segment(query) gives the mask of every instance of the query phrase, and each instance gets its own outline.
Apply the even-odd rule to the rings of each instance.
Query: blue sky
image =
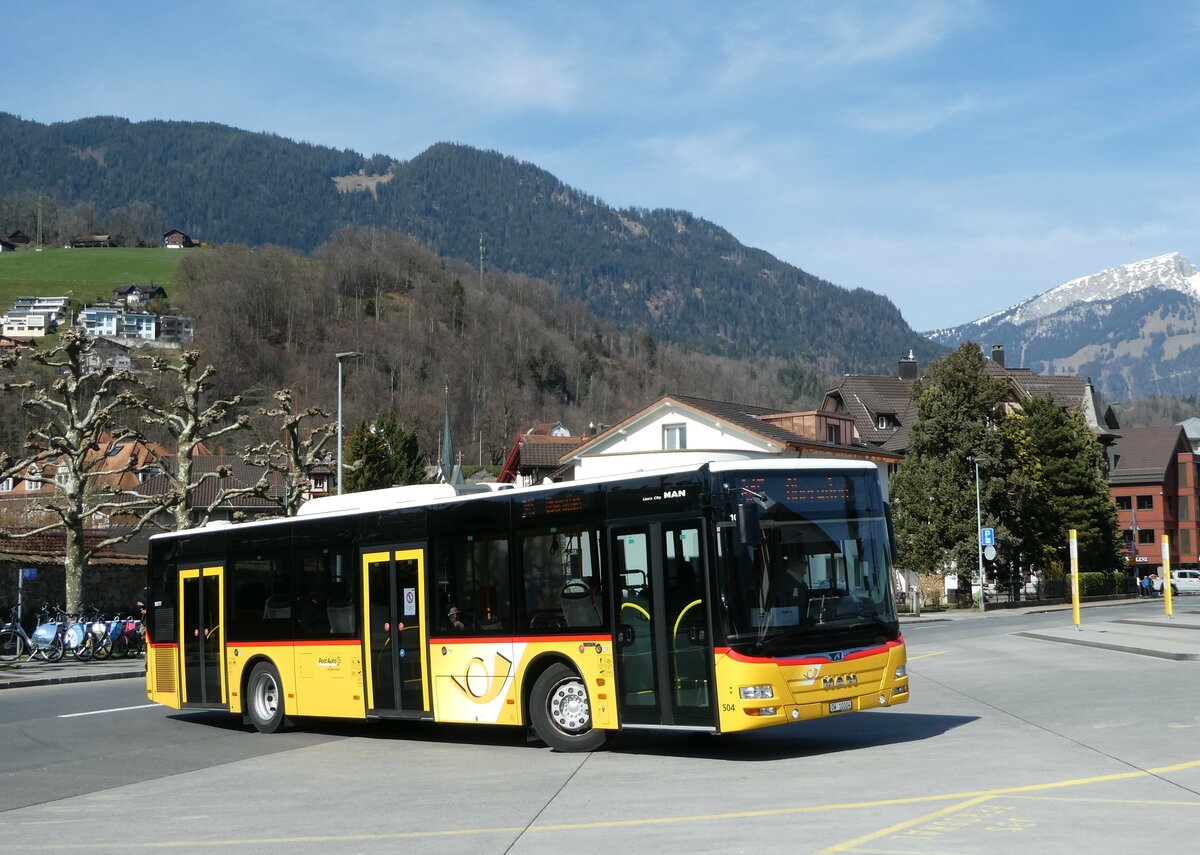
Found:
[[[1073,278],[1176,250],[1200,264],[1200,0],[1172,2],[806,2],[466,2],[211,0],[189,6],[69,0],[8,8],[0,64],[0,109],[43,123],[95,115],[211,121],[309,142],[408,159],[440,140],[459,142],[528,160],[611,205],[685,209],[727,228],[734,236],[837,284],[882,293],[920,330],[963,323]]]

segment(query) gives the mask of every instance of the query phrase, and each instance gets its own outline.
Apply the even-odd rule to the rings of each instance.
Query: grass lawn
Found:
[[[176,267],[184,253],[204,250],[170,250],[163,248],[82,248],[70,249],[48,248],[39,253],[29,249],[0,253],[0,314],[19,296],[68,296],[85,304],[111,298],[113,289],[119,285],[152,283],[166,287],[168,299],[174,301],[180,296],[171,286]]]

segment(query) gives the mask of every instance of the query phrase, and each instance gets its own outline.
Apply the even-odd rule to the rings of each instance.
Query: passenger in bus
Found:
[[[458,630],[463,630],[465,626],[462,612],[452,604],[447,614],[447,621],[451,629]]]

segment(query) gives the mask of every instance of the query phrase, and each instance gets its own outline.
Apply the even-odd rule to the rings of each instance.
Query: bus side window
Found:
[[[552,630],[562,628],[590,628],[603,626],[603,594],[597,532],[577,525],[561,525],[526,531],[518,533],[520,563],[519,573],[523,581],[524,595],[522,623],[531,629]]]
[[[513,623],[511,585],[508,557],[508,541],[506,536],[479,537],[445,539],[436,545],[436,579],[438,592],[437,617],[439,630],[449,633],[451,629],[447,615],[450,607],[455,606],[461,611],[468,631],[497,632],[511,630]]]

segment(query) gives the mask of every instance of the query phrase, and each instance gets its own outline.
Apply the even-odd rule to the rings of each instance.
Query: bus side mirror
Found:
[[[756,547],[762,543],[762,533],[759,516],[761,507],[757,502],[748,501],[736,507],[737,528],[739,539],[743,546]]]

